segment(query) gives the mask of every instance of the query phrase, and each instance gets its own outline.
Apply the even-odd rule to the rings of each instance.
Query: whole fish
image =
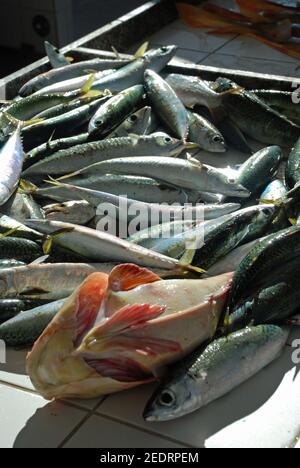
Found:
[[[110,134],[109,134],[107,138],[113,138],[126,137],[131,134],[140,135],[145,135],[150,124],[151,118],[151,107],[145,105],[145,107],[137,111],[132,114],[121,123],[119,127],[118,127]]]
[[[44,206],[44,210],[46,219],[54,221],[63,221],[74,224],[85,225],[91,221],[96,215],[96,210],[86,201],[76,200],[72,201]],[[1,224],[1,218],[0,221]]]
[[[146,70],[144,75],[145,79],[145,86],[148,97],[156,112],[160,117],[160,118],[170,131],[178,138],[185,141],[188,135],[189,129],[187,111],[175,92],[166,81],[161,78],[158,74],[151,70]]]
[[[288,339],[289,333],[288,329],[270,325],[265,325],[245,329],[214,341],[203,350],[202,347],[174,368],[151,398],[144,411],[144,419],[149,422],[169,421],[189,414],[222,397],[252,377],[274,361],[281,354]]]
[[[201,149],[212,152],[226,152],[226,146],[224,138],[220,132],[213,124],[203,117],[196,113],[188,112],[189,130],[189,135],[188,140],[195,143],[198,143]]]
[[[28,226],[45,234],[52,234],[61,229],[72,229],[71,232],[61,235],[55,239],[55,243],[95,262],[114,262],[133,261],[140,265],[169,270],[191,269],[182,265],[177,261],[160,255],[138,246],[131,244],[127,241],[111,235],[85,227],[60,222],[31,220],[26,223]],[[0,249],[1,247],[1,242],[6,239],[0,239]]]
[[[245,90],[238,93],[231,93],[223,97],[223,103],[231,118],[242,131],[247,135],[262,143],[271,144],[287,147],[294,144],[300,138],[300,127],[293,123],[270,107],[265,102],[261,100],[254,94]],[[219,90],[222,92],[229,89],[238,89],[238,85],[226,79],[222,78],[217,80],[219,83]]]
[[[4,205],[5,202],[10,198],[17,187],[21,175],[23,164],[24,159],[22,143],[20,135],[20,125],[18,128],[1,150],[0,152],[1,164],[0,187],[0,206]]]
[[[143,136],[134,136],[108,139],[102,141],[92,142],[82,144],[57,152],[50,156],[44,158],[39,162],[31,166],[22,173],[24,178],[39,174],[44,175],[62,175],[68,173],[71,167],[75,171],[79,170],[96,163],[119,158],[125,155],[136,156],[174,156],[182,152],[184,148],[184,144],[179,140],[166,136],[157,135]]]
[[[118,70],[108,76],[95,80],[92,87],[93,90],[98,90],[103,91],[107,89],[114,93],[118,93],[133,86],[141,84],[144,82],[144,74],[147,68],[159,73],[173,57],[177,51],[177,47],[173,45],[169,46],[163,46],[157,49],[150,50],[141,58],[139,58]]]
[[[57,48],[47,41],[44,42],[45,49],[51,65],[54,68],[59,68],[61,67],[70,65],[70,63],[68,60]]]
[[[194,259],[194,265],[203,262],[202,268],[208,269],[215,264],[218,260],[226,255],[239,246],[260,238],[264,235],[268,234],[268,230],[272,229],[272,221],[276,213],[277,209],[274,205],[260,205],[243,209],[233,214],[229,220],[209,232],[205,239],[205,245],[196,252]]]
[[[136,85],[121,92],[117,95],[111,98],[102,106],[97,111],[90,121],[88,130],[90,135],[106,136],[123,122],[138,106],[143,99],[144,93],[144,87],[141,85]]]
[[[53,319],[65,303],[65,298],[48,304],[43,305],[19,314],[14,318],[0,325],[0,339],[4,340],[7,346],[21,346],[30,345],[34,343]]]
[[[99,215],[99,207],[103,206],[103,211],[107,210],[108,205],[112,205],[115,209],[114,211],[118,219],[126,224],[136,218],[138,210],[140,212],[139,221],[142,226],[150,224],[153,226],[160,223],[164,220],[173,221],[182,219],[201,222],[206,220],[218,218],[220,216],[230,213],[239,209],[241,205],[233,203],[222,205],[207,205],[199,204],[196,206],[186,205],[173,205],[169,206],[164,204],[150,204],[108,193],[82,188],[67,184],[64,184],[64,188],[69,190],[86,201],[96,209]]]
[[[71,93],[66,94],[48,94],[41,96],[37,96],[33,95],[26,98],[14,101],[7,107],[5,108],[5,112],[19,120],[26,121],[32,119],[39,114],[44,111],[55,106],[69,103],[77,97],[77,96]]]
[[[257,283],[261,283],[266,280],[268,276],[277,269],[281,269],[283,265],[293,259],[298,258],[300,251],[300,226],[294,226],[277,232],[256,243],[256,245],[244,259],[236,271],[228,304],[229,311],[232,311],[238,302],[248,297],[253,289],[257,288]]]
[[[300,180],[300,138],[299,138],[289,155],[286,167],[285,175],[286,181],[288,185],[289,188],[292,189],[297,185]]]
[[[251,157],[240,167],[237,179],[237,183],[243,186],[247,189],[254,195],[258,194],[261,190],[264,187],[269,183],[276,174],[279,168],[279,166],[283,158],[283,154],[281,148],[277,146],[273,146],[262,149]]]
[[[54,131],[57,138],[70,136],[74,135],[74,132],[79,131],[85,126],[100,106],[104,105],[108,98],[105,97],[84,105],[74,110],[66,113],[57,117],[34,124],[27,127],[22,130],[22,135],[26,144],[27,150],[32,149],[38,145],[47,142],[52,136]]]
[[[190,190],[200,192],[204,191],[232,196],[238,196],[247,198],[249,194],[248,190],[241,186],[218,170],[212,167],[202,164],[196,160],[186,160],[163,157],[165,158],[154,157],[150,158],[140,157],[138,158],[124,158],[107,161],[95,164],[79,172],[82,176],[112,173],[112,174],[133,175],[153,178],[165,184],[178,187],[184,190]]]
[[[178,203],[182,204],[187,203],[195,203],[199,202],[199,193],[180,189],[160,183],[151,178],[115,175],[108,174],[103,176],[92,175],[85,177],[74,177],[69,181],[76,186],[93,190],[101,190],[116,195],[122,195],[134,199],[149,203],[167,203],[169,204]],[[71,201],[68,197],[70,197],[70,191],[61,186],[52,186],[40,188],[35,192],[37,196],[45,197],[62,202],[66,200]]]
[[[39,297],[47,296],[47,299],[51,300],[51,295],[55,296],[52,300],[64,298],[73,292],[75,288],[79,286],[89,275],[96,271],[90,265],[82,264],[67,264],[57,263],[55,264],[34,264],[22,267],[12,268],[0,271],[0,297],[5,298],[13,298],[19,296],[29,296],[33,295]]]
[[[159,277],[151,272],[133,265],[120,265],[109,276],[102,273],[91,275],[66,303],[36,343],[27,360],[27,370],[35,387],[47,399],[75,396],[85,398],[111,393],[152,381],[160,368],[186,355],[201,343],[214,335],[219,317],[227,296],[231,275],[205,280],[179,280],[161,281]],[[177,289],[181,294],[173,294]],[[55,385],[48,384],[55,381]]]
[[[115,69],[124,65],[124,61],[110,60],[105,60],[96,58],[96,59],[89,60],[72,64],[66,67],[67,66],[60,67],[41,74],[33,78],[20,88],[19,94],[23,97],[25,97],[42,89],[61,82],[79,77],[85,76],[89,73],[95,73]]]

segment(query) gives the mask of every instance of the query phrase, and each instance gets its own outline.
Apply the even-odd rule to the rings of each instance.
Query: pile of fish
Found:
[[[272,362],[283,350],[300,307],[298,276],[300,269],[300,105],[294,103],[291,93],[274,90],[246,90],[222,76],[214,82],[203,81],[200,77],[168,73],[167,65],[178,49],[173,45],[149,50],[143,45],[132,60],[104,60],[94,51],[92,60],[72,63],[48,43],[47,50],[53,69],[26,82],[14,101],[2,103],[0,115],[1,165],[0,186],[0,338],[9,346],[34,346],[27,360],[28,372],[36,389],[47,399],[73,397],[88,398],[123,390],[155,380],[161,380],[161,385],[145,409],[145,419],[151,421],[169,420],[190,413],[224,395]],[[201,162],[204,153],[219,158],[221,167],[233,147],[244,155],[244,164],[222,169]],[[253,151],[254,139],[261,149]],[[187,202],[189,217],[183,219]],[[118,228],[113,235],[108,226]],[[136,204],[143,216],[137,216]],[[204,242],[196,242],[202,234]]]

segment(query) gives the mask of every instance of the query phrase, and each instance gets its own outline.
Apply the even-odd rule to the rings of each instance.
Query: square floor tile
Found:
[[[64,448],[179,448],[183,446],[148,433],[108,419],[98,416],[91,416],[66,444]]]
[[[298,68],[300,63],[292,62],[289,63],[281,61],[275,61],[263,59],[258,59],[241,57],[237,55],[228,55],[220,53],[215,53],[205,58],[201,63],[201,65],[231,69],[236,70],[249,71],[259,73],[264,73],[276,75],[289,76],[297,76],[299,72]]]
[[[12,388],[5,385],[0,385],[0,397],[1,401],[0,412],[0,418],[1,422],[0,431],[0,447],[5,448],[44,448],[49,447],[54,448],[60,445],[63,441],[86,416],[86,412],[71,407],[60,403],[54,402],[49,403],[41,397],[32,393]]]
[[[218,49],[231,40],[232,36],[228,36],[224,37],[220,36],[207,35],[204,30],[189,28],[173,28],[169,26],[151,36],[150,40],[156,44],[168,45],[169,44],[176,44],[181,48],[188,49],[200,52],[212,52]]]
[[[194,413],[179,420],[161,423],[145,423],[142,417],[143,409],[155,386],[146,386],[127,392],[109,397],[97,410],[99,414],[111,416],[122,421],[146,428],[151,432],[167,436],[181,443],[199,447],[231,446],[244,447],[259,447],[263,446],[280,447],[288,446],[294,440],[300,429],[300,375],[291,359],[291,348],[286,347],[284,355],[250,380],[226,396],[206,407]]]
[[[225,54],[235,55],[240,57],[257,58],[279,61],[291,62],[299,65],[299,61],[268,46],[252,38],[245,36],[239,36],[229,43],[224,45],[219,51],[220,53]]]

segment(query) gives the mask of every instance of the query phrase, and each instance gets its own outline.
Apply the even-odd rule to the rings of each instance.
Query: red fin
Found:
[[[88,277],[81,287],[78,294],[78,306],[76,318],[76,343],[78,344],[81,340],[83,336],[94,324],[104,296],[106,292],[108,284],[108,275],[100,273],[94,273]]]
[[[125,350],[128,351],[133,351],[139,355],[148,356],[155,356],[164,354],[177,353],[182,351],[180,344],[174,341],[162,339],[163,338],[155,338],[144,336],[140,336],[128,334],[112,337],[105,345],[105,352],[113,350],[115,351],[113,352]]]
[[[119,291],[127,291],[135,288],[141,285],[147,284],[159,281],[161,280],[161,278],[146,268],[142,268],[136,265],[132,264],[126,264],[115,267],[111,273],[109,279],[109,289],[116,292]]]
[[[126,331],[133,327],[136,327],[142,325],[150,320],[152,320],[164,313],[166,307],[162,306],[152,306],[148,304],[140,305],[136,304],[127,306],[126,306],[118,311],[109,319],[102,325],[97,329],[97,335],[110,334],[114,334]]]
[[[85,361],[90,366],[103,377],[111,378],[117,381],[124,382],[148,382],[153,380],[153,376],[145,369],[138,363],[131,359],[123,357],[118,358],[102,359],[94,360],[86,358]]]

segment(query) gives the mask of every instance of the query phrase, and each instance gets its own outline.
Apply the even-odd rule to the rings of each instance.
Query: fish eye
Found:
[[[130,121],[132,122],[136,122],[138,119],[139,118],[135,115],[131,115],[133,116],[130,116]]]
[[[221,136],[217,135],[215,135],[212,139],[214,143],[221,143],[223,142],[223,138]]]
[[[95,125],[98,126],[102,126],[104,122],[103,121],[102,119],[98,119],[95,121]]]
[[[163,46],[162,48],[161,46],[161,50],[160,48],[161,52],[165,52],[164,53],[168,52],[168,47],[167,46]]]
[[[171,143],[172,142],[172,138],[170,137],[165,137],[164,139],[165,143]]]
[[[229,184],[235,184],[236,183],[235,179],[231,178],[229,179],[228,180]]]
[[[164,390],[160,396],[159,401],[159,402],[161,406],[165,406],[169,407],[173,405],[176,401],[176,398],[173,392],[169,390],[165,390],[165,392]]]

